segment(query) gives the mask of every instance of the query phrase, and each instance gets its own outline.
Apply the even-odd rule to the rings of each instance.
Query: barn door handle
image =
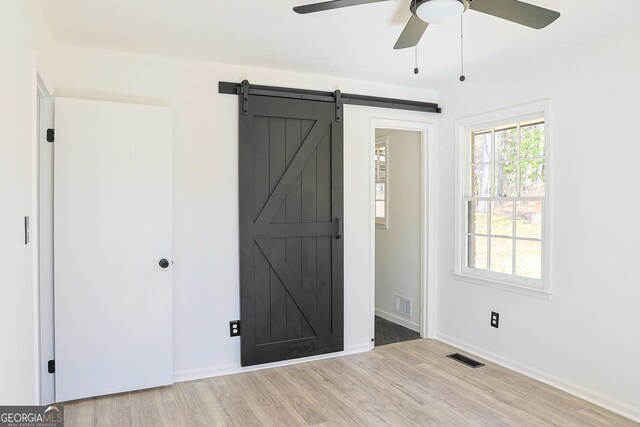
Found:
[[[337,216],[336,218],[337,226],[337,232],[336,239],[340,239],[342,237],[343,233],[343,222],[341,216]]]
[[[168,267],[169,267],[170,264],[168,260],[163,258],[159,262],[159,266],[164,269]]]

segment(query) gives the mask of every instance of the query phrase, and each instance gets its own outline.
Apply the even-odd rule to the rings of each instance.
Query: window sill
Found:
[[[467,283],[484,286],[496,289],[505,290],[511,292],[545,299],[550,300],[552,293],[549,289],[534,288],[498,280],[479,277],[467,274],[463,274],[455,272],[451,273],[455,280]]]
[[[384,230],[388,229],[388,225],[386,224],[380,223],[376,223],[375,226],[376,229],[384,229]]]

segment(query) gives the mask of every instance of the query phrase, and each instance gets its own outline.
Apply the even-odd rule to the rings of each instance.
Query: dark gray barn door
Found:
[[[241,101],[240,122],[240,266],[241,310],[241,363],[245,366],[315,355],[343,350],[343,241],[341,237],[343,200],[343,126],[336,118],[335,103],[256,96],[249,96],[246,115]]]

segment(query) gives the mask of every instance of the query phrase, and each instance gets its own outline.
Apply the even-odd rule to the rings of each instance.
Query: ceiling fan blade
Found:
[[[412,47],[417,45],[427,28],[429,24],[423,21],[416,16],[412,14],[411,18],[410,18],[402,32],[393,49],[402,49]]]
[[[294,11],[299,14],[305,14],[341,8],[359,5],[384,1],[391,1],[389,0],[334,0],[332,1],[328,1],[317,3],[299,6],[293,8]]]
[[[536,29],[541,29],[547,26],[556,20],[561,14],[555,11],[533,5],[516,0],[472,0],[469,7],[473,10],[494,16]]]

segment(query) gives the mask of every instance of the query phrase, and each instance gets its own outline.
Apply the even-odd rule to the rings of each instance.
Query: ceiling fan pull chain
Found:
[[[414,73],[416,76],[419,72],[418,63],[418,58],[417,43],[415,46],[415,62]],[[415,11],[416,4],[416,0],[413,0],[413,3],[414,9]]]
[[[461,51],[461,72],[460,81],[463,82],[467,79],[464,75],[464,48],[463,27],[463,18],[462,14],[460,18],[461,22]]]

